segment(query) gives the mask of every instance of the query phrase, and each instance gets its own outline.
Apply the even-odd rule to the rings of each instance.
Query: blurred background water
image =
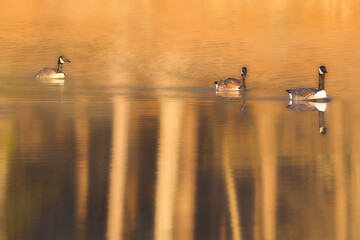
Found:
[[[355,0],[292,0],[170,1],[166,0],[98,1],[2,0],[0,6],[0,240],[27,239],[165,239],[360,239],[360,151],[356,149],[360,139],[360,110],[356,103],[360,93],[359,73],[360,39],[360,2]],[[322,105],[322,113],[312,103],[305,106],[290,106],[285,89],[293,87],[317,87],[317,69],[321,65],[327,66],[326,89],[332,101]],[[216,94],[213,81],[230,77],[239,77],[242,65],[248,68],[247,86],[251,90],[245,94]],[[73,62],[64,66],[66,81],[38,81],[35,77],[40,68],[56,66],[58,56],[64,54]]]

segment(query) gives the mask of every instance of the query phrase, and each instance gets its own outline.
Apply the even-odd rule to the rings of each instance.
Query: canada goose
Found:
[[[312,88],[295,88],[286,90],[289,94],[291,99],[294,100],[306,100],[323,99],[327,98],[327,96],[324,87],[325,89],[324,82],[325,78],[325,74],[327,73],[325,66],[320,66],[318,72],[319,70],[319,82],[318,89]]]
[[[68,62],[72,62],[65,56],[60,56],[58,59],[58,67],[56,68],[45,68],[38,72],[40,73],[37,74],[37,78],[57,78],[57,79],[66,77],[63,71],[63,63]]]
[[[241,74],[242,79],[241,80],[233,78],[229,78],[224,80],[216,81],[214,83],[216,86],[216,91],[233,91],[246,90],[245,79],[247,75],[247,69],[246,67],[242,67]]]

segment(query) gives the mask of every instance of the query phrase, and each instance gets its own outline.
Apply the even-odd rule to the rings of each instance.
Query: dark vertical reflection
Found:
[[[75,234],[75,238],[80,240],[87,239],[86,232],[87,219],[88,209],[88,190],[89,182],[88,184],[89,176],[88,172],[89,170],[88,166],[89,150],[89,124],[87,106],[81,102],[76,105],[75,133],[76,149],[76,182],[76,217],[75,221],[76,225]]]
[[[90,117],[89,122],[90,129],[89,134],[89,179],[88,192],[87,233],[86,235],[88,239],[105,239],[107,232],[107,212],[109,181],[109,173],[112,150],[112,134],[113,132],[112,123],[113,105],[108,102],[92,102],[90,101],[88,105],[89,107],[88,113]]]
[[[12,126],[15,132],[12,140],[11,155],[9,161],[11,165],[11,173],[8,178],[8,184],[6,210],[8,227],[6,233],[8,239],[42,239],[51,238],[56,231],[61,238],[71,238],[75,219],[75,214],[73,202],[75,198],[74,179],[75,171],[74,164],[75,156],[74,145],[73,118],[67,118],[62,112],[72,112],[72,108],[65,110],[64,106],[55,102],[43,103],[34,101],[20,102],[12,104]]]
[[[6,188],[8,180],[8,168],[9,150],[10,144],[9,140],[13,133],[11,126],[11,121],[9,121],[9,115],[5,112],[1,111],[0,114],[0,239],[6,239],[8,222],[7,224],[7,220],[6,209],[7,188]]]
[[[157,170],[157,164],[159,144],[160,106],[161,102],[157,99],[153,99],[148,101],[131,101],[132,116],[131,125],[131,135],[129,139],[131,146],[131,151],[129,156],[128,169],[131,174],[128,178],[129,183],[127,187],[134,188],[127,191],[127,200],[129,213],[126,215],[131,217],[131,221],[127,221],[126,225],[128,230],[124,237],[143,239],[154,239],[155,218],[154,220],[155,213]]]

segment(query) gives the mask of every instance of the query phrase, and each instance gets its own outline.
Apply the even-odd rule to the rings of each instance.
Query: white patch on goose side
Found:
[[[319,111],[325,112],[327,105],[327,103],[314,103],[315,108]]]
[[[52,78],[65,78],[65,74],[63,73],[57,73],[53,75]]]
[[[216,91],[220,91],[218,89],[218,83],[214,85],[216,85]]]
[[[293,94],[289,93],[290,99],[292,99],[292,95]]]
[[[327,97],[325,90],[321,90],[321,91],[316,92],[314,95],[313,99],[323,99]]]

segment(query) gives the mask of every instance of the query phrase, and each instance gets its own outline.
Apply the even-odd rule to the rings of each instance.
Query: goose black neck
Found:
[[[60,61],[60,59],[58,62],[57,73],[62,73],[63,71],[63,65]]]
[[[240,89],[246,89],[245,81],[246,77],[246,75],[242,74],[241,77],[242,80],[241,81]]]
[[[63,72],[62,69],[62,64],[59,60],[58,65],[58,67],[56,71],[58,73],[62,73]]]
[[[325,79],[325,74],[319,74],[319,83],[318,90],[320,91],[325,89],[324,81]]]

